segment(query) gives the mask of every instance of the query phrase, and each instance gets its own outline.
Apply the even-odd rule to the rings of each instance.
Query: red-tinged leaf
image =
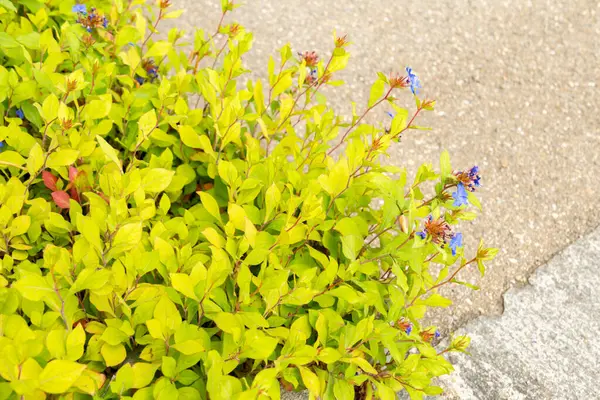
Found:
[[[69,179],[72,184],[78,176],[78,171],[76,167],[70,166],[69,169]]]
[[[42,174],[42,178],[44,183],[47,188],[53,191],[57,190],[56,184],[58,180],[58,177],[54,176],[51,172],[47,171],[43,171]]]
[[[68,194],[64,191],[56,191],[52,193],[52,197],[57,206],[61,208],[62,209],[66,209],[70,208],[70,198]]]
[[[78,192],[76,188],[74,187],[73,187],[69,190],[70,196],[70,197],[79,203],[80,203],[80,197]]]

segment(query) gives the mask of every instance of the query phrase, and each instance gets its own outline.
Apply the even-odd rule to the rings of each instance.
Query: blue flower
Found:
[[[462,246],[462,241],[463,237],[462,233],[455,233],[452,237],[450,243],[450,247],[452,251],[452,255],[455,256],[456,254],[457,248]]]
[[[4,142],[0,141],[0,150],[3,146],[4,148]]]
[[[395,114],[389,111],[386,111],[386,113],[389,117],[394,118]]]
[[[24,113],[21,108],[16,110],[16,115],[18,118],[23,119],[25,118]]]
[[[434,335],[435,339],[438,339],[441,335],[439,331],[437,330],[436,330]]]
[[[419,231],[421,232],[416,232],[416,235],[420,237],[421,239],[425,239],[427,235],[425,231]]]
[[[108,19],[105,17],[103,17],[103,22],[102,24],[105,29],[108,27]]]
[[[90,27],[86,27],[87,32],[90,33],[92,32],[92,28]]]
[[[406,67],[406,71],[408,75],[407,77],[408,79],[411,91],[416,95],[418,93],[418,89],[422,87],[418,78],[412,71],[412,68],[408,67]]]
[[[405,332],[408,335],[410,335],[412,331],[413,327],[411,323],[406,329]]]
[[[85,4],[75,4],[72,9],[72,12],[85,15],[86,13],[87,15],[87,9]]]
[[[453,206],[458,207],[469,204],[468,203],[467,196],[467,192],[462,182],[459,182],[457,186],[457,190],[456,192],[452,194],[452,196],[455,200],[454,201]]]
[[[135,79],[141,86],[144,82],[144,78],[140,77],[141,76],[136,76]]]

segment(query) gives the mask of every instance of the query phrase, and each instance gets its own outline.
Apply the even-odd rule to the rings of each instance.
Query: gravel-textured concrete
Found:
[[[329,93],[330,102],[341,112],[347,115],[351,99],[364,106],[376,72],[402,71],[405,65],[411,65],[424,83],[424,95],[438,100],[437,110],[421,122],[434,128],[431,132],[412,131],[393,150],[391,162],[414,170],[420,162],[436,162],[441,150],[448,149],[456,168],[477,164],[482,168],[484,188],[479,192],[484,206],[484,216],[463,228],[468,248],[474,249],[480,235],[502,250],[476,293],[461,287],[451,290],[456,306],[432,316],[442,329],[453,329],[477,315],[501,312],[501,295],[510,285],[525,281],[528,275],[556,251],[582,235],[600,222],[600,217],[596,203],[600,193],[600,121],[598,88],[600,77],[600,3],[596,0],[484,0],[390,1],[246,0],[244,6],[233,13],[227,21],[239,21],[256,35],[251,57],[246,58],[247,65],[259,75],[265,75],[267,58],[288,41],[295,51],[316,50],[325,57],[332,46],[332,30],[349,35],[352,42],[350,67],[340,76],[349,84]],[[220,14],[220,0],[174,0],[174,7],[187,9],[177,27],[189,30],[195,26],[207,27],[213,33]],[[463,279],[478,282],[478,273],[470,270]],[[384,120],[384,109],[372,117]],[[415,107],[407,94],[406,105]]]
[[[451,355],[450,359],[457,366],[455,373],[444,379],[443,383],[452,398],[464,400],[505,400],[600,399],[600,349],[597,345],[600,322],[600,228],[591,235],[578,241],[536,271],[530,279],[531,286],[509,290],[504,297],[505,311],[501,317],[481,317],[460,329],[472,337],[471,356]]]

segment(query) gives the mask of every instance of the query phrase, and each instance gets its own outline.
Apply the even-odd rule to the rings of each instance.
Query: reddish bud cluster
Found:
[[[165,9],[171,6],[170,0],[161,0],[159,3],[160,10],[161,9]]]
[[[424,331],[419,333],[423,341],[427,342],[431,342],[434,337],[436,336],[434,332],[428,331]]]
[[[408,331],[410,331],[412,327],[412,323],[410,321],[402,320],[398,320],[396,323],[396,327],[401,330],[405,332]]]
[[[234,23],[229,26],[228,36],[233,37],[239,33],[241,31],[242,27],[242,26],[236,23]]]
[[[336,37],[335,42],[335,47],[337,48],[341,48],[347,45],[348,43],[347,39],[347,35],[342,36],[344,37]]]
[[[445,243],[452,238],[452,233],[451,228],[447,222],[442,218],[434,219],[430,216],[425,223],[425,231],[432,237],[432,242],[438,244]]]
[[[63,130],[67,130],[72,128],[73,124],[73,122],[72,120],[68,120],[64,119],[66,120],[60,120],[61,127]]]
[[[82,40],[85,46],[88,48],[90,47],[96,42],[92,35],[88,34],[83,36]]]
[[[71,80],[72,79],[67,79],[66,82],[66,89],[67,93],[71,93],[73,91],[77,88],[77,82],[75,79]]]
[[[302,56],[302,58],[305,62],[306,66],[310,67],[314,67],[318,64],[319,58],[319,57],[315,51],[310,52],[306,51]]]
[[[410,82],[408,78],[409,77],[398,75],[400,74],[391,74],[389,77],[389,83],[391,88],[404,88],[410,86]]]

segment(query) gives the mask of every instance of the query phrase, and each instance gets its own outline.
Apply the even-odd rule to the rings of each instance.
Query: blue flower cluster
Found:
[[[458,248],[463,246],[463,237],[462,233],[452,233],[449,225],[442,218],[434,220],[431,214],[426,221],[424,230],[415,232],[415,235],[424,240],[429,234],[431,237],[431,242],[442,245],[442,246],[449,242],[449,246],[452,252],[452,255],[455,256]]]
[[[408,67],[406,67],[406,71],[408,75],[407,77],[410,87],[411,90],[414,95],[418,94],[418,89],[422,88],[420,81],[416,75],[412,72],[412,68]]]
[[[481,186],[481,178],[479,174],[479,166],[474,166],[469,170],[464,172],[460,171],[454,174],[459,182],[457,185],[457,190],[452,196],[454,199],[453,206],[458,207],[464,205],[468,205],[468,195],[467,190],[472,192],[476,190],[476,188]]]
[[[76,4],[72,7],[72,11],[78,15],[78,23],[85,27],[88,32],[92,32],[93,28],[99,27],[101,26],[106,29],[108,26],[108,19],[104,16],[97,14],[95,8],[91,8],[88,16],[87,8],[85,4]]]

